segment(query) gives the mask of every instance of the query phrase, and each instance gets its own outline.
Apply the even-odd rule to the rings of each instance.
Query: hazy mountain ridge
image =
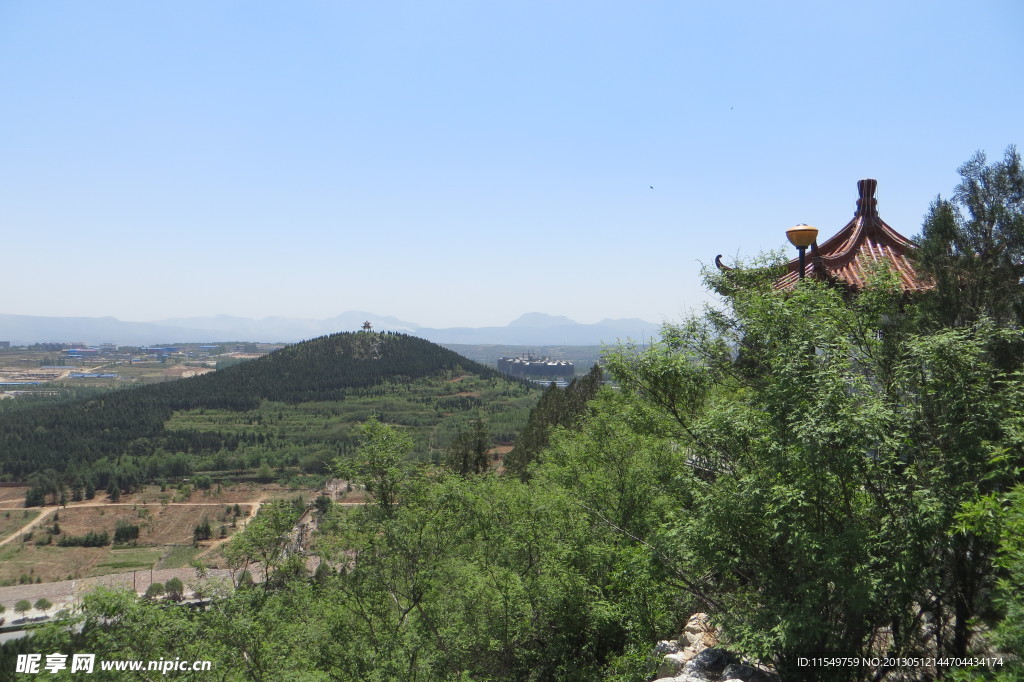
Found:
[[[96,344],[110,342],[126,345],[143,345],[176,341],[190,341],[199,342],[216,340],[210,332],[202,329],[162,325],[155,323],[121,321],[111,317],[96,318],[84,317],[49,317],[0,314],[0,341],[8,341],[15,345],[49,342]]]
[[[377,315],[363,311],[348,311],[324,320],[272,317],[257,320],[226,315],[207,317],[175,318],[152,322],[121,321],[111,317],[50,317],[0,314],[0,340],[19,345],[43,342],[75,342],[93,344],[110,342],[125,345],[221,341],[295,342],[333,333],[358,330],[367,319],[377,331],[395,331],[412,334],[437,343],[534,345],[596,345],[628,339],[648,339],[658,334],[659,325],[638,319],[606,319],[594,324],[579,324],[566,317],[537,313],[527,313],[505,326],[481,327],[428,328],[390,316]]]

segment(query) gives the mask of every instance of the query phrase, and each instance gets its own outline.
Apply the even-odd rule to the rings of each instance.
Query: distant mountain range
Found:
[[[332,318],[320,320],[271,317],[259,320],[223,315],[213,317],[175,318],[150,323],[121,321],[111,317],[49,317],[0,314],[0,341],[10,341],[13,346],[44,342],[115,343],[122,345],[143,345],[216,341],[295,342],[344,331],[359,330],[364,321],[370,321],[375,331],[400,331],[442,344],[572,345],[595,345],[629,339],[646,340],[658,335],[659,325],[639,319],[607,319],[594,324],[580,324],[566,317],[530,312],[502,327],[481,327],[429,328],[395,318],[361,311],[348,311]]]

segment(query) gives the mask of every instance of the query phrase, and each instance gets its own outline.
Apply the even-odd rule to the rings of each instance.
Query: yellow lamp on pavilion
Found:
[[[804,224],[800,224],[788,229],[786,232],[788,240],[799,250],[799,278],[804,280],[805,272],[805,252],[806,248],[815,242],[818,232],[817,228]]]

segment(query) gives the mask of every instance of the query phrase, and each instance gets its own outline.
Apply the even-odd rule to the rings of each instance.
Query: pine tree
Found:
[[[955,189],[951,200],[937,197],[924,220],[917,263],[922,273],[934,281],[935,287],[930,293],[926,319],[934,319],[946,326],[963,326],[986,316],[1000,324],[1007,322],[1024,323],[1024,292],[1020,282],[1024,274],[1024,167],[1016,147],[1009,146],[1001,162],[987,164],[985,154],[979,151],[958,170],[962,179]]]

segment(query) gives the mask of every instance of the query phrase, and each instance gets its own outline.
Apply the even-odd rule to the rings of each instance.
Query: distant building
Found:
[[[0,341],[0,349],[8,349],[12,346],[11,345],[10,341]]]
[[[141,347],[140,352],[147,355],[151,355],[164,356],[179,352],[179,347]]]
[[[99,355],[100,351],[98,348],[82,347],[72,348],[61,351],[67,354],[68,357],[94,357]]]
[[[502,357],[497,360],[497,369],[501,372],[513,376],[533,380],[569,381],[574,377],[575,371],[573,363],[562,360],[553,360],[549,358],[539,358],[529,354],[517,357]]]

